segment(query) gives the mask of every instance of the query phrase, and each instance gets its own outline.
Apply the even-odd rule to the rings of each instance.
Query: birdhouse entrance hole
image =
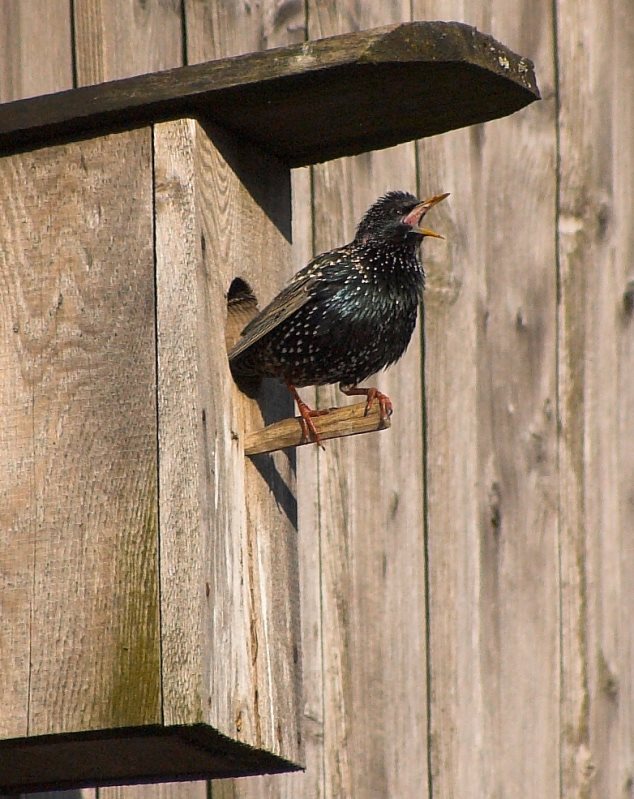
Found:
[[[227,294],[227,314],[225,335],[227,350],[230,350],[238,339],[242,330],[253,317],[258,309],[256,296],[248,282],[240,277],[235,277],[230,284]]]

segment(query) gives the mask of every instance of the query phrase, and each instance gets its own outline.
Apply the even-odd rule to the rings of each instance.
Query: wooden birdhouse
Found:
[[[0,414],[0,533],[4,567],[0,589],[0,684],[0,791],[18,793],[37,789],[254,774],[302,768],[301,669],[294,451],[249,457],[244,452],[245,435],[294,413],[285,391],[268,385],[251,397],[236,387],[228,368],[227,341],[234,339],[246,317],[232,315],[228,300],[243,298],[242,313],[270,296],[292,272],[290,168],[373,149],[510,114],[538,97],[531,64],[470,27],[455,23],[411,23],[19,101],[0,107]]]

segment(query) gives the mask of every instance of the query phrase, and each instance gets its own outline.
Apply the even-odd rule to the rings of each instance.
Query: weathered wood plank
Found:
[[[305,33],[305,9],[292,1],[266,0],[255,5],[236,4],[228,0],[203,4],[186,0],[185,14],[188,63],[196,63],[214,58],[231,56],[265,47],[278,46],[303,40]],[[301,617],[311,619],[310,625],[302,624],[301,641],[303,700],[302,733],[305,745],[305,760],[308,772],[317,775],[320,771],[312,766],[313,745],[316,723],[315,707],[321,704],[321,679],[314,680],[316,659],[321,651],[318,635],[315,631],[317,613],[310,611],[319,606],[318,581],[312,578],[316,571],[318,539],[311,530],[298,538],[299,554]],[[308,779],[305,773],[253,777],[247,780],[214,780],[210,786],[212,799],[276,799],[283,797],[294,799]],[[293,245],[294,271],[307,262],[312,252],[309,182],[308,170],[296,170],[292,175],[293,203]],[[308,529],[301,523],[307,507],[311,507],[315,496],[298,493],[299,530]],[[301,451],[297,455],[297,471],[304,479],[296,491],[301,492],[306,486]],[[271,285],[262,300],[270,299],[274,294]],[[313,799],[320,799],[316,790],[305,793]]]
[[[78,85],[82,86],[110,81],[143,73],[155,72],[179,66],[183,63],[181,5],[180,0],[150,0],[82,0],[73,4],[75,57]]]
[[[393,369],[371,381],[392,396],[395,408],[391,432],[386,436],[365,437],[328,444],[326,453],[312,453],[319,476],[316,526],[319,531],[322,646],[322,682],[324,694],[323,781],[321,790],[326,797],[421,796],[427,783],[426,765],[425,634],[422,455],[422,407],[419,339],[416,333],[406,357]],[[320,252],[350,239],[361,214],[378,195],[391,188],[416,189],[415,149],[411,145],[316,167],[313,178],[315,249]],[[396,2],[361,5],[351,2],[332,4],[308,3],[309,35],[313,37],[409,18],[409,3]],[[332,389],[318,390],[320,406],[339,404],[342,396]]]
[[[1,196],[3,308],[7,309],[12,339],[5,336],[3,356],[20,397],[30,393],[29,423],[16,423],[17,438],[9,444],[14,459],[23,457],[33,463],[25,486],[17,469],[6,474],[2,492],[17,505],[8,508],[32,534],[24,552],[24,569],[31,563],[32,592],[28,638],[30,655],[9,673],[9,685],[27,669],[28,691],[21,706],[28,707],[28,735],[151,723],[159,720],[158,649],[158,610],[156,584],[156,490],[151,159],[149,131],[143,130],[3,159],[0,166],[6,191]],[[16,413],[10,387],[3,415]],[[18,619],[4,617],[7,628],[19,629]]]
[[[203,780],[192,782],[163,783],[148,785],[137,785],[99,788],[99,799],[209,799],[207,792],[207,784]],[[59,799],[74,799],[70,795]],[[39,799],[39,797],[33,797],[33,799]]]
[[[18,316],[19,291],[14,279],[7,271],[7,254],[12,248],[5,221],[1,233],[4,253],[0,255],[2,267],[0,274],[0,401],[4,422],[0,428],[0,502],[0,609],[3,622],[0,626],[0,672],[3,676],[4,692],[3,708],[0,717],[0,737],[18,737],[28,734],[28,718],[30,654],[30,627],[33,598],[34,547],[36,534],[33,503],[34,486],[33,482],[34,462],[32,413],[33,407],[33,392],[31,386],[25,381],[20,362],[18,340],[21,325]],[[0,168],[6,180],[6,163],[0,162]],[[9,195],[3,192],[5,203]]]
[[[296,0],[265,0],[253,5],[248,5],[227,0],[201,3],[197,0],[184,0],[187,49],[187,64],[193,64],[210,60],[300,43],[305,40],[305,11]]]
[[[288,398],[263,391],[257,403],[240,394],[229,373],[224,334],[228,289],[235,276],[247,281],[257,294],[290,270],[290,189],[288,169],[263,153],[242,150],[223,132],[209,128],[206,133],[194,120],[158,124],[155,134],[158,329],[161,558],[164,719],[169,725],[205,721],[226,735],[294,762],[300,758],[299,717],[299,622],[297,601],[296,518],[292,459],[282,453],[250,462],[243,456],[243,431],[291,408]]]
[[[634,779],[632,744],[634,737],[634,634],[632,630],[634,554],[634,325],[631,299],[634,247],[631,222],[634,211],[631,188],[634,160],[632,95],[634,42],[631,3],[615,0],[596,7],[594,3],[560,0],[557,6],[559,96],[560,100],[560,179],[558,232],[561,297],[559,320],[559,374],[562,613],[562,795],[576,799],[631,796]]]
[[[256,795],[258,799],[323,799],[325,788],[323,774],[323,740],[324,702],[322,653],[321,576],[320,553],[321,544],[318,524],[319,478],[315,448],[304,447],[297,452],[297,484],[302,645],[303,730],[305,773],[260,779],[271,783],[268,794]],[[293,253],[295,272],[307,264],[314,254],[312,186],[312,167],[292,171],[293,207]],[[314,400],[315,391],[311,389],[306,396]],[[308,22],[304,15],[304,26]],[[301,11],[306,14],[305,6]]]
[[[477,171],[469,157],[473,132],[458,132],[420,148],[420,185],[451,190],[451,201],[437,210],[442,219],[434,224],[447,238],[447,250],[439,252],[437,247],[427,257],[427,284],[424,297],[424,359],[426,470],[426,499],[429,649],[429,764],[434,795],[445,796],[459,795],[478,796],[482,780],[478,734],[484,724],[480,682],[478,605],[480,572],[478,523],[480,514],[477,403],[478,322],[477,313],[482,279],[477,249],[480,230],[474,218],[477,192]]]
[[[73,4],[74,51],[76,76],[79,85],[87,85],[182,65],[181,21],[179,3],[106,2],[102,0],[84,0]],[[188,783],[179,784],[169,783],[163,786],[148,788],[103,788],[100,792],[105,798],[109,794],[137,799],[139,793],[158,792],[167,797],[178,799],[185,794],[195,795],[201,791]]]
[[[3,454],[1,469],[11,472],[14,489],[22,493],[22,497],[8,496],[6,477],[0,476],[0,483],[4,488],[0,501],[0,535],[2,542],[0,549],[0,616],[5,620],[0,633],[0,674],[14,674],[9,686],[4,685],[3,697],[5,708],[0,735],[25,735],[27,731],[27,717],[28,645],[33,563],[27,552],[33,553],[33,542],[28,543],[26,552],[24,533],[15,514],[17,508],[28,509],[31,489],[32,459],[24,454],[24,447],[29,448],[30,422],[23,429],[22,440],[16,440],[16,420],[27,421],[31,416],[32,397],[27,385],[19,391],[19,380],[4,357],[0,356],[2,377],[0,383],[9,395],[12,409],[5,418],[14,419],[0,432],[0,450]],[[65,3],[43,5],[36,0],[8,0],[0,5],[0,101],[4,102],[71,88],[73,84],[71,41],[70,6]],[[78,791],[56,794],[61,799],[78,799],[95,795],[93,790]],[[0,333],[0,351],[4,353],[12,349]],[[6,623],[8,617],[17,622],[10,633]],[[5,400],[0,398],[0,406],[5,407]],[[9,541],[5,541],[3,533],[7,533]],[[18,622],[21,614],[25,623]],[[22,676],[16,680],[17,670]]]
[[[69,4],[60,2],[43,4],[37,0],[4,0],[0,5],[0,102],[6,102],[68,89],[73,87],[73,76],[70,9]]]
[[[4,151],[50,141],[52,137],[76,137],[99,131],[192,114],[211,119],[258,144],[293,166],[383,147],[509,114],[538,98],[532,65],[486,35],[459,23],[419,22],[325,39],[293,47],[190,66],[5,105],[0,110],[0,146]],[[407,91],[392,91],[396,84],[407,87]]]
[[[19,331],[14,295],[15,287],[11,276],[3,272],[0,278],[0,402],[5,420],[0,430],[0,536],[0,615],[5,621],[0,627],[0,674],[5,675],[3,698],[4,709],[0,722],[0,737],[26,735],[28,728],[28,691],[30,619],[32,602],[35,530],[31,510],[33,464],[32,423],[33,392],[23,378],[16,350]],[[9,0],[0,5],[0,99],[7,101],[30,95],[60,90],[72,86],[71,58],[58,57],[69,40],[70,27],[67,8],[54,16],[49,9],[39,14],[33,13],[33,3]]]
[[[430,721],[433,796],[559,796],[559,671],[556,410],[555,140],[556,113],[552,64],[552,6],[548,3],[416,3],[415,16],[446,14],[471,20],[526,51],[540,63],[540,80],[547,100],[513,120],[453,134],[420,145],[421,186],[436,185],[452,193],[450,204],[438,213],[451,215],[450,228],[440,221],[436,227],[447,234],[448,250],[429,264],[426,294],[425,358],[430,629]]]
[[[316,509],[319,498],[316,459],[311,447],[304,447],[297,451],[297,488],[301,622],[302,708],[302,736],[304,744],[305,772],[253,777],[248,780],[223,780],[211,782],[212,799],[298,799],[302,797],[318,799],[323,796],[323,694],[321,624],[321,588],[319,554],[320,548]],[[309,169],[295,171],[293,175],[293,246],[294,272],[305,265],[312,256],[312,236],[310,182]],[[270,290],[267,299],[272,299],[273,294]]]

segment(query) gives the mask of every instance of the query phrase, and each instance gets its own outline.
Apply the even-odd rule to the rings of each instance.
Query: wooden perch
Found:
[[[336,438],[381,430],[391,427],[390,419],[382,422],[377,404],[365,415],[366,403],[364,402],[338,408],[332,408],[328,413],[314,418],[315,426],[322,440]],[[285,419],[248,434],[245,439],[245,455],[252,455],[275,451],[286,447],[297,446],[312,442],[303,440],[303,432],[299,417]]]

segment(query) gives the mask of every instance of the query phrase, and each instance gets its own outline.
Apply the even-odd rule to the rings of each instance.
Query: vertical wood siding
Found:
[[[468,19],[515,50],[535,58],[543,100],[524,113],[420,142],[421,184],[441,179],[445,189],[453,192],[448,240],[449,257],[432,265],[426,298],[425,362],[430,600],[431,759],[435,797],[557,796],[559,788],[559,597],[557,506],[557,268],[555,242],[556,184],[556,131],[551,4],[497,3],[423,2],[414,4],[417,16],[433,18],[441,14]]]
[[[330,444],[324,454],[305,447],[298,457],[306,773],[205,783],[104,789],[114,799],[159,795],[165,799],[357,799],[432,795],[438,797],[526,796],[609,799],[631,795],[634,782],[634,635],[632,624],[634,554],[634,242],[632,227],[634,17],[630,0],[557,0],[555,4],[524,0],[375,2],[180,0],[47,2],[43,14],[35,0],[8,0],[0,5],[0,96],[5,100],[210,59],[407,19],[456,19],[480,27],[535,62],[543,100],[513,117],[413,144],[297,171],[293,178],[295,266],[350,238],[360,214],[379,193],[396,186],[426,194],[450,190],[451,199],[435,210],[434,224],[448,239],[423,246],[428,278],[424,327],[401,363],[377,380],[396,402],[391,433]],[[0,474],[12,474],[22,493],[0,504],[0,535],[11,533],[1,552],[0,591],[11,612],[28,618],[34,586],[20,583],[20,557],[32,557],[33,527],[28,519],[7,516],[6,507],[24,507],[37,458],[11,462],[11,441],[32,434],[32,392],[1,362],[0,392],[10,392],[15,414],[0,431]],[[0,659],[26,658],[28,641],[4,638],[0,628]],[[5,343],[14,337],[5,283],[0,335]],[[341,399],[335,390],[304,391],[306,398],[327,405]],[[27,707],[10,720],[15,735],[27,724]]]
[[[420,335],[418,330],[406,355],[396,367],[369,381],[390,395],[395,405],[391,436],[366,436],[354,440],[333,442],[325,453],[308,453],[304,469],[316,472],[318,503],[313,524],[320,538],[320,565],[311,578],[320,582],[322,639],[321,676],[323,695],[323,743],[319,742],[324,797],[355,796],[420,796],[427,784],[425,608],[422,401]],[[319,165],[313,172],[314,248],[318,253],[351,239],[360,216],[373,201],[388,189],[398,188],[416,192],[416,154],[413,142],[392,149]],[[377,4],[308,2],[308,34],[311,39],[410,19],[410,3],[397,1]],[[335,387],[318,390],[318,403],[324,407],[341,402],[341,395]],[[435,249],[437,242],[427,242],[425,252]],[[428,188],[432,194],[445,188],[439,185]]]
[[[558,237],[561,301],[559,307],[559,410],[562,430],[559,439],[560,478],[562,686],[562,795],[575,798],[632,796],[634,789],[634,581],[634,324],[633,305],[634,251],[632,182],[634,154],[632,94],[634,90],[634,15],[631,3],[617,0],[602,4],[561,0],[557,5],[560,147]]]

